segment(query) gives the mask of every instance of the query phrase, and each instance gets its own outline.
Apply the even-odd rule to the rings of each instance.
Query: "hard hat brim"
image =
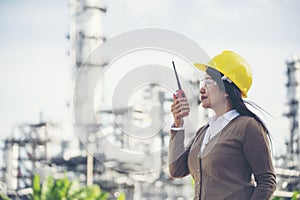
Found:
[[[208,67],[211,67],[209,65],[197,63],[194,63],[194,66],[198,69],[205,72]]]

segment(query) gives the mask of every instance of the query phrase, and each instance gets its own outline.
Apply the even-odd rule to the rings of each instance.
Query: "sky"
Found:
[[[254,76],[248,99],[256,103],[270,113],[273,117],[268,116],[264,119],[272,134],[275,153],[285,152],[284,143],[289,134],[287,119],[283,117],[283,113],[287,111],[287,96],[285,88],[286,79],[285,74],[286,67],[285,61],[296,55],[300,56],[300,28],[299,24],[300,14],[300,0],[274,0],[230,1],[214,0],[210,1],[142,0],[108,0],[103,2],[107,7],[107,11],[103,16],[102,25],[105,36],[109,38],[124,32],[141,28],[158,28],[172,30],[184,35],[198,43],[211,57],[226,49],[236,51],[245,58],[252,67]],[[41,111],[45,120],[56,122],[66,121],[70,116],[68,105],[69,98],[72,93],[71,80],[72,67],[68,53],[70,47],[68,37],[70,19],[69,2],[65,0],[29,0],[25,1],[17,0],[1,0],[0,5],[0,111],[0,126],[1,138],[7,137],[16,124],[26,122],[34,123],[39,121]]]

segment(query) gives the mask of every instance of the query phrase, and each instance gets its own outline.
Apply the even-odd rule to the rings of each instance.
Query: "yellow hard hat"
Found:
[[[252,71],[250,65],[239,55],[234,52],[228,50],[224,50],[223,52],[217,55],[206,64],[203,64],[195,63],[194,66],[203,71],[204,71],[209,67],[213,68],[224,74],[224,76],[235,84],[240,90],[242,94],[242,97],[246,98],[247,97],[247,93],[251,86],[252,82]]]

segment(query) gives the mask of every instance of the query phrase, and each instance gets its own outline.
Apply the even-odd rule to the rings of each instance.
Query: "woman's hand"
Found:
[[[173,115],[175,127],[182,127],[184,122],[183,117],[185,117],[189,115],[190,109],[188,102],[186,98],[177,98],[179,99],[174,99],[174,101],[172,105],[171,106],[171,111]]]

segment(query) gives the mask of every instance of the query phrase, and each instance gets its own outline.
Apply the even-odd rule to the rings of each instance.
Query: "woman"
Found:
[[[269,142],[269,132],[261,119],[247,108],[242,98],[247,97],[247,93],[252,83],[252,75],[251,68],[243,58],[234,52],[226,50],[212,59],[207,65],[195,64],[198,69],[205,71],[205,76],[200,85],[200,95],[202,107],[212,109],[216,114],[209,119],[209,123],[200,128],[186,149],[184,146],[184,123],[183,118],[188,115],[190,110],[187,100],[183,98],[174,99],[171,109],[174,119],[174,123],[171,129],[171,136],[169,148],[169,170],[172,177],[182,177],[191,174],[194,180],[194,199],[215,200],[259,200],[257,199],[265,200],[270,199],[276,187],[275,175],[272,163]]]

